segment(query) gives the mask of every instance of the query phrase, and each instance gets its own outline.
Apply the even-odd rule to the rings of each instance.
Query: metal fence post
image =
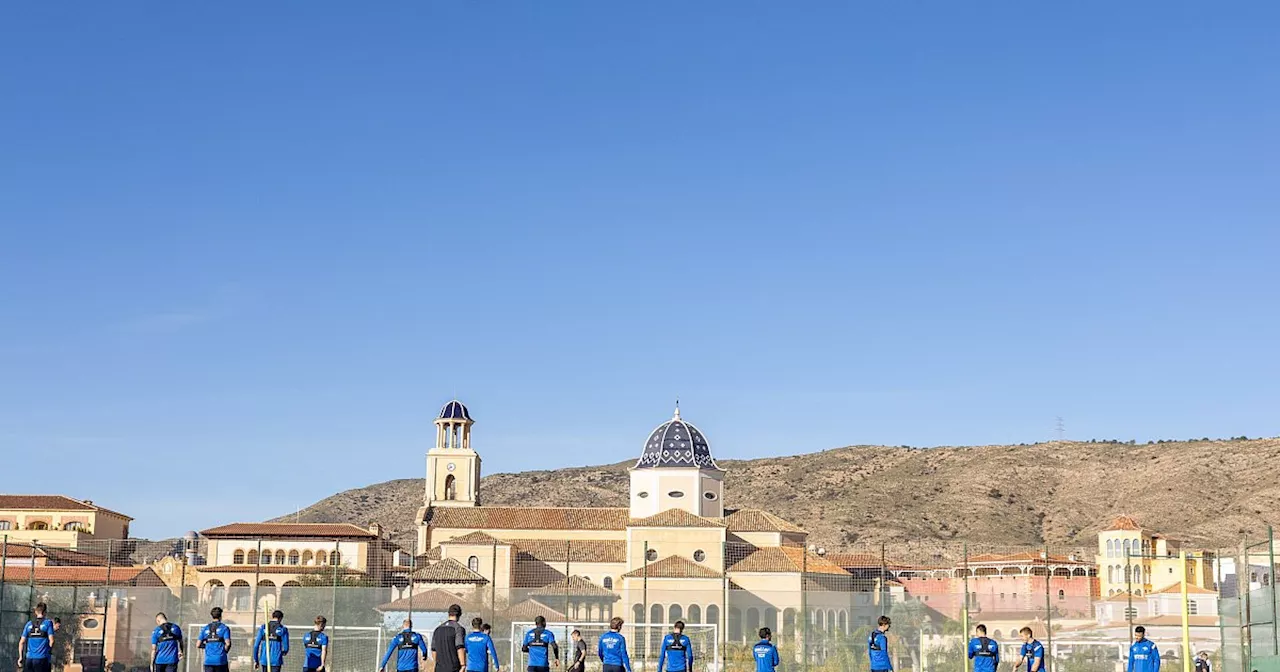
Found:
[[[970,610],[969,576],[970,572],[968,559],[969,557],[966,541],[962,546],[963,580],[963,586],[964,594],[962,614],[962,626],[963,632],[961,638],[962,643],[967,641],[971,631],[969,608]],[[967,672],[971,669],[971,662],[966,655],[964,658],[964,670]]]
[[[337,621],[338,603],[337,597],[339,582],[337,564],[332,561],[332,554],[330,557],[330,563],[333,567],[332,578],[332,616],[336,628]],[[334,552],[339,551],[339,541],[335,540]],[[412,574],[411,572],[410,591],[410,601],[412,598]],[[411,566],[415,563],[411,559]]]
[[[4,576],[7,568],[8,535],[6,534],[0,542],[0,632],[3,632],[3,625],[5,594]]]
[[[497,541],[496,537],[492,543],[491,553],[492,577],[490,584],[490,622],[496,619],[496,591],[497,575],[496,571],[497,549]],[[412,592],[412,583],[410,589]]]
[[[108,669],[107,664],[107,650],[106,646],[108,629],[110,624],[111,595],[110,588],[111,573],[113,560],[112,545],[112,540],[107,539],[107,566],[102,595],[104,606],[103,612],[101,645],[102,653],[102,663],[104,672]]]
[[[1243,583],[1243,588],[1238,588],[1241,598],[1238,604],[1240,611],[1240,635],[1241,641],[1243,670],[1252,670],[1252,631],[1250,623],[1251,615],[1251,568],[1247,538],[1242,535],[1240,550],[1240,564],[1237,569],[1237,585]]]
[[[1051,554],[1047,542],[1044,547],[1045,567],[1046,572],[1045,579],[1046,588],[1045,592],[1046,606],[1046,617],[1045,622],[1047,650],[1045,653],[1045,659],[1052,658],[1052,615],[1053,609],[1051,595],[1051,579],[1054,574],[1050,564]],[[1041,664],[1041,668],[1046,668],[1046,664],[1047,660],[1042,660]]]
[[[1183,672],[1191,672],[1191,648],[1189,622],[1189,608],[1187,562],[1187,553],[1185,549],[1180,549],[1179,555],[1181,570],[1181,612],[1183,648]]]
[[[807,575],[807,560],[809,552],[807,547],[802,547],[802,571],[800,577],[800,595],[801,613],[803,620],[803,627],[801,639],[802,670],[808,670],[809,654],[809,616],[807,606],[807,592],[805,589],[805,579]]]

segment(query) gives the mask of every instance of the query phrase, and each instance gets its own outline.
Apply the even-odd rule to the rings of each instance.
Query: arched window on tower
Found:
[[[454,475],[450,474],[445,478],[444,495],[444,500],[456,500],[456,480]]]

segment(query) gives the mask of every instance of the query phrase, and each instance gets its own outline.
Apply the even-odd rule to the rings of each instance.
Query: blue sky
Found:
[[[721,459],[786,454],[858,443],[929,445],[1049,440],[1060,415],[1071,439],[1278,435],[1277,207],[1280,203],[1280,43],[1273,37],[1280,6],[1259,2],[1213,7],[1188,3],[879,3],[375,3],[221,4],[28,3],[3,9],[0,195],[0,488],[9,492],[67,492],[135,515],[137,534],[154,536],[283,513],[342,489],[421,474],[437,408],[455,394],[471,405],[488,472],[613,462],[633,457],[677,397]]]

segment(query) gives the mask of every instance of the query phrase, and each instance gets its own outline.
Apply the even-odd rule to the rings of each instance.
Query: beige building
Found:
[[[493,507],[481,505],[480,456],[471,443],[472,419],[466,406],[454,400],[443,407],[437,421],[437,444],[427,454],[425,501],[419,512],[419,548],[430,549],[424,566],[414,573],[413,591],[438,597],[443,591],[514,614],[544,614],[550,619],[602,622],[618,614],[632,624],[667,624],[679,618],[690,623],[718,625],[732,642],[752,638],[759,627],[768,626],[785,635],[791,633],[805,611],[819,631],[851,632],[852,575],[820,554],[806,549],[806,531],[764,510],[724,508],[725,473],[713,459],[707,439],[698,428],[682,419],[679,411],[651,432],[635,465],[630,469],[629,507],[610,508]]]
[[[204,530],[199,534],[205,541],[205,564],[180,566],[183,561],[173,557],[162,559],[154,569],[170,586],[187,585],[198,587],[200,601],[227,610],[229,619],[235,619],[254,609],[268,610],[288,601],[288,589],[302,586],[303,576],[313,575],[367,578],[376,583],[383,582],[392,565],[394,552],[376,523],[367,529],[352,524],[308,523],[234,523]]]
[[[120,540],[129,537],[130,517],[96,505],[90,500],[80,500],[60,495],[7,495],[0,495],[0,537],[6,537],[10,541],[86,550],[106,555],[107,540]]]
[[[1131,592],[1136,596],[1143,596],[1176,585],[1185,580],[1189,585],[1202,589],[1213,589],[1213,556],[1203,551],[1192,552],[1188,549],[1188,560],[1184,571],[1180,554],[1183,549],[1179,542],[1145,530],[1130,516],[1120,516],[1106,529],[1099,534],[1096,562],[1101,597],[1106,598]]]

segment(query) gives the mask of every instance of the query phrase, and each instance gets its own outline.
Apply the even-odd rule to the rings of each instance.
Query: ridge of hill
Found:
[[[1148,529],[1205,548],[1235,546],[1243,533],[1255,537],[1280,518],[1280,438],[1178,441],[1142,444],[1056,441],[1038,444],[927,448],[854,446],[792,456],[718,462],[727,471],[725,503],[728,508],[762,508],[808,529],[811,540],[837,552],[873,545],[914,546],[963,541],[979,545],[1060,545],[1094,549],[1096,534],[1118,515],[1128,514]],[[486,506],[627,506],[629,461],[612,465],[489,475],[482,479],[481,492]],[[338,493],[277,521],[381,523],[399,540],[412,539],[415,513],[423,499],[422,478],[394,480]]]

